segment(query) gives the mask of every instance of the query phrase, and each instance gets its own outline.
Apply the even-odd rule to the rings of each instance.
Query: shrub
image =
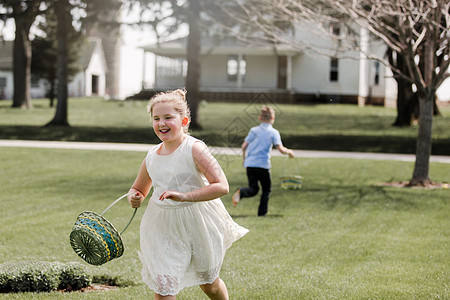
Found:
[[[58,288],[61,289],[78,290],[85,287],[91,285],[92,281],[92,276],[88,274],[84,266],[80,264],[76,263],[71,263],[73,264],[64,265],[60,273],[60,282]]]
[[[48,292],[58,289],[70,289],[77,290],[90,285],[92,281],[92,277],[87,272],[83,266],[77,263],[64,264],[57,262],[20,262],[16,263],[9,263],[0,265],[0,293],[15,292]]]

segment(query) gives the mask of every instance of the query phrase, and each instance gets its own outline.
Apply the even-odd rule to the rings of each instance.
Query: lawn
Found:
[[[284,158],[274,157],[273,162],[273,191],[269,205],[269,214],[263,218],[256,217],[258,198],[245,199],[235,208],[231,206],[231,195],[224,196],[222,200],[235,221],[250,230],[249,234],[237,242],[228,250],[221,274],[228,287],[231,299],[448,299],[450,278],[450,201],[450,189],[400,188],[379,186],[383,182],[409,179],[414,163],[405,162],[338,159],[298,159],[304,180],[304,187],[298,191],[287,191],[280,188],[278,178],[283,171]],[[27,260],[71,262],[81,262],[69,245],[68,236],[79,213],[86,210],[100,212],[115,199],[126,192],[134,179],[145,153],[135,152],[12,148],[0,148],[2,159],[0,177],[0,202],[1,208],[0,263]],[[113,279],[122,286],[114,291],[64,294],[59,292],[0,295],[0,299],[152,299],[153,294],[140,280],[141,265],[137,256],[139,245],[139,225],[143,212],[141,208],[135,219],[123,236],[126,251],[123,256],[100,267],[88,266],[90,273]],[[230,155],[224,167],[232,191],[246,182],[240,157]],[[107,212],[106,217],[119,228],[125,224],[132,211],[125,201]],[[430,163],[430,177],[439,182],[448,182],[450,171],[449,164]],[[197,286],[182,291],[178,299],[206,299]],[[26,114],[30,112],[13,111],[18,114]],[[130,117],[130,122],[140,123]],[[71,120],[74,125],[81,121]]]
[[[400,153],[415,153],[415,144],[417,133],[417,125],[407,128],[398,128],[391,125],[395,121],[396,111],[388,108],[368,106],[362,108],[355,105],[333,104],[307,105],[293,105],[272,103],[276,111],[275,127],[280,131],[284,144],[293,149]],[[95,98],[75,98],[69,100],[69,122],[72,127],[42,127],[52,119],[55,109],[49,107],[48,100],[33,100],[34,108],[30,110],[11,109],[11,101],[0,101],[0,139],[22,139],[140,143],[154,143],[158,141],[150,128],[145,101],[107,101]],[[226,103],[202,103],[200,107],[199,118],[204,130],[193,132],[193,135],[204,140],[209,146],[240,146],[250,127],[256,125],[260,104]],[[433,142],[432,153],[438,155],[450,155],[450,106],[441,107],[442,116],[435,117],[433,121]]]

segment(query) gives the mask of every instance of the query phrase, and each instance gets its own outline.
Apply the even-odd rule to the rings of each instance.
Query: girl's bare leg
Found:
[[[203,291],[210,299],[217,300],[228,300],[228,293],[227,288],[224,282],[218,277],[214,282],[210,284],[200,285],[200,287]]]
[[[174,300],[176,299],[176,295],[173,295],[163,296],[156,293],[155,294],[155,300]]]

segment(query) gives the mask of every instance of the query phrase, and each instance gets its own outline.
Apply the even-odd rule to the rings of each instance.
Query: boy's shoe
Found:
[[[236,207],[240,200],[240,190],[238,189],[232,197],[232,203],[234,207]]]

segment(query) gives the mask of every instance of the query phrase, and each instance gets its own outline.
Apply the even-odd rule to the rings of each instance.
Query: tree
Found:
[[[132,5],[140,5],[142,18],[138,24],[142,26],[149,25],[155,34],[158,42],[164,39],[170,38],[172,34],[177,32],[183,25],[187,25],[189,29],[186,48],[187,52],[186,58],[188,65],[186,80],[185,84],[187,91],[187,99],[191,112],[191,128],[196,129],[201,129],[201,125],[198,119],[198,108],[200,100],[201,53],[201,38],[209,32],[214,25],[213,20],[219,19],[226,24],[223,11],[217,8],[216,1],[212,0],[188,0],[184,1],[170,0],[127,0]],[[215,30],[220,30],[216,25],[211,34],[216,34]],[[152,12],[148,18],[148,12]]]
[[[201,129],[201,126],[198,120],[198,108],[200,100],[200,84],[201,66],[200,62],[201,42],[201,37],[202,35],[199,22],[200,18],[200,5],[199,0],[189,0],[189,7],[187,13],[188,16],[189,32],[187,47],[187,58],[188,66],[186,80],[187,98],[190,108],[192,117],[191,118],[191,125],[193,129]]]
[[[32,108],[31,99],[30,87],[31,83],[31,62],[32,54],[30,38],[30,29],[36,18],[41,12],[39,7],[46,1],[40,1],[36,0],[32,1],[6,0],[2,0],[0,3],[3,7],[7,9],[6,13],[2,15],[2,19],[14,18],[16,29],[14,43],[13,68],[14,84],[13,107],[28,108]]]
[[[395,79],[397,83],[397,116],[395,122],[392,124],[395,126],[410,126],[413,116],[417,118],[418,116],[418,100],[413,90],[413,86],[410,81],[407,80],[402,76],[395,70],[401,70],[402,73],[407,73],[408,71],[404,56],[388,48],[387,54],[389,61],[390,65],[394,66],[393,74]]]
[[[83,11],[88,7],[92,9],[90,13],[95,15],[94,7],[97,9],[103,9],[108,6],[109,3],[117,2],[113,0],[106,0],[91,2],[92,1],[53,0],[52,5],[56,14],[57,22],[56,38],[57,42],[57,97],[58,101],[54,118],[45,126],[69,126],[68,117],[68,87],[69,65],[69,55],[70,47],[69,38],[74,35],[78,35],[73,26],[75,22],[75,16],[70,12],[75,9]],[[78,22],[82,29],[83,19],[79,19]]]
[[[187,54],[186,58],[188,65],[186,80],[185,84],[187,91],[187,101],[191,111],[191,120],[190,127],[194,129],[202,129],[198,119],[198,108],[200,100],[200,77],[201,67],[200,58],[201,38],[202,34],[200,26],[201,12],[201,2],[210,0],[188,0],[184,1],[168,0],[129,0],[130,5],[139,5],[141,12],[141,19],[138,24],[141,26],[150,26],[156,36],[158,43],[162,39],[169,37],[180,28],[183,24],[187,24],[189,29],[187,40]],[[152,13],[150,18],[146,15],[147,11]]]
[[[45,126],[69,126],[68,119],[68,89],[67,84],[68,74],[67,70],[68,60],[67,34],[71,25],[70,4],[68,0],[57,0],[54,4],[55,13],[57,18],[57,33],[56,31],[57,42],[57,106],[54,118]]]
[[[433,105],[436,91],[445,79],[449,77],[450,5],[447,0],[393,0],[389,1],[379,0],[282,0],[278,1],[262,0],[250,0],[242,2],[236,1],[241,7],[240,22],[252,23],[274,41],[296,45],[300,44],[272,25],[274,21],[280,20],[293,23],[302,23],[309,22],[317,24],[329,24],[333,22],[349,22],[350,27],[355,24],[381,40],[394,52],[403,57],[405,68],[401,69],[389,63],[389,60],[362,49],[362,44],[355,41],[347,42],[347,45],[355,45],[365,57],[378,60],[395,70],[396,74],[409,83],[415,86],[419,100],[419,126],[416,147],[416,159],[413,174],[409,185],[426,185],[430,183],[429,174],[429,159],[431,154]],[[309,44],[308,47],[315,48]]]
[[[46,11],[45,20],[40,23],[38,27],[44,34],[44,36],[36,36],[32,42],[32,54],[33,58],[31,68],[32,76],[44,79],[51,85],[48,94],[50,100],[50,106],[53,107],[54,98],[56,95],[57,73],[57,64],[56,64],[58,53],[57,45],[58,45],[56,36],[58,27],[55,13],[53,7],[48,7],[50,8]],[[68,75],[69,79],[81,71],[80,58],[81,53],[80,50],[85,47],[85,39],[83,34],[71,27],[67,33],[68,37]]]

